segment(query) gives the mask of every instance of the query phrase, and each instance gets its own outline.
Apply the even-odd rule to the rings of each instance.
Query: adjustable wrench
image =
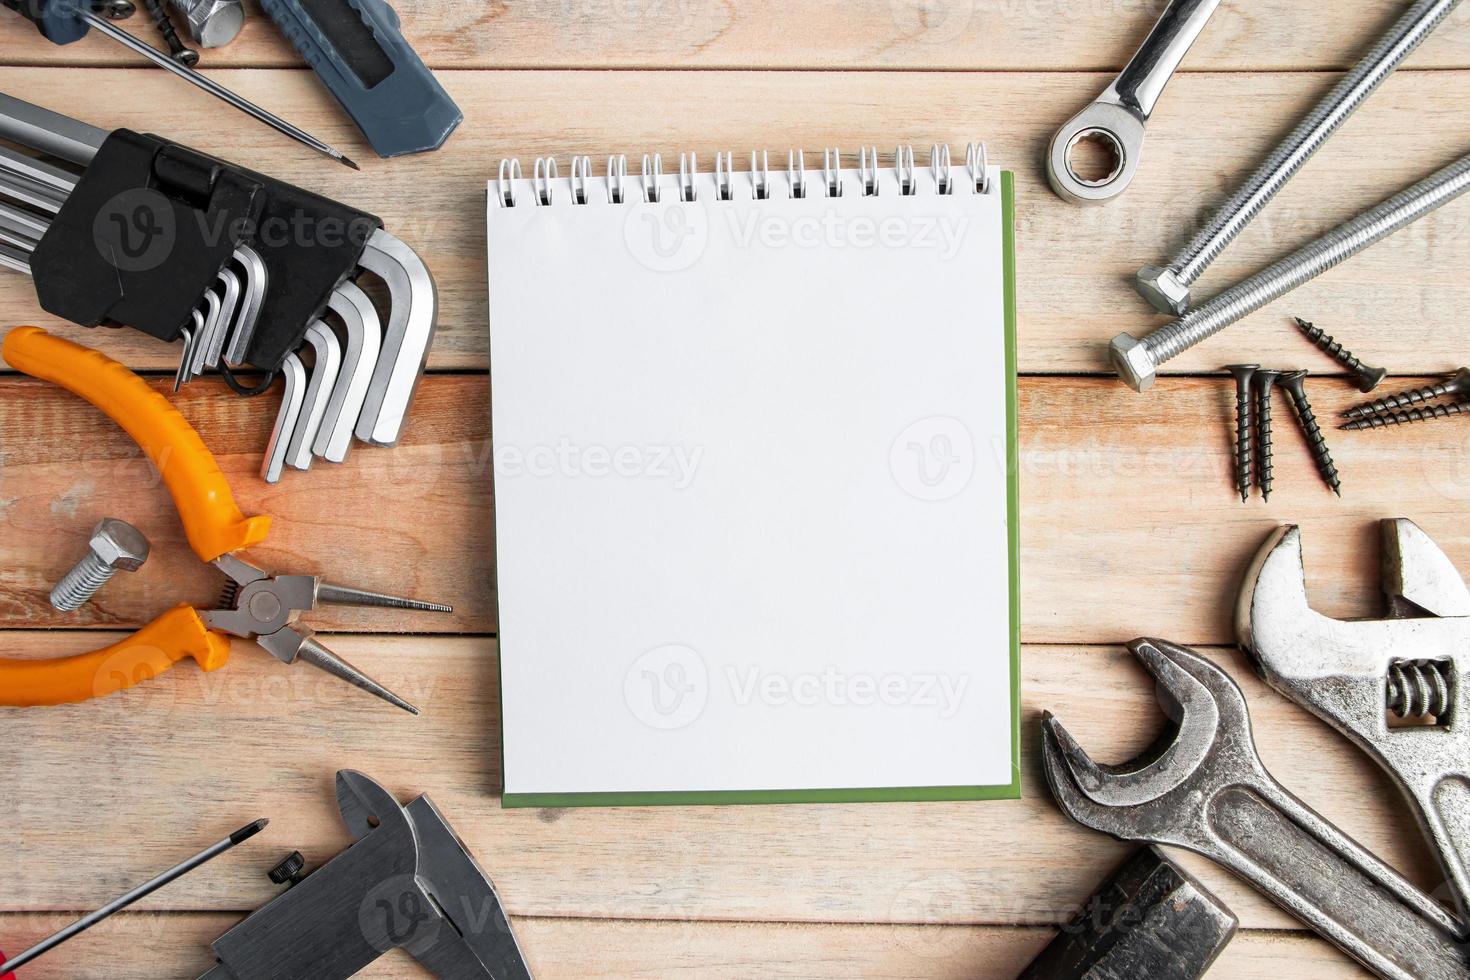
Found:
[[[1308,605],[1299,528],[1288,524],[1271,533],[1246,574],[1237,610],[1237,639],[1266,683],[1347,736],[1393,776],[1412,806],[1441,863],[1463,917],[1470,906],[1470,702],[1458,669],[1470,649],[1470,590],[1445,554],[1411,520],[1383,520],[1383,586],[1388,602],[1388,617],[1380,620],[1338,621],[1315,612]],[[1437,722],[1389,727],[1388,710],[1402,717]]]
[[[1221,0],[1172,0],[1139,50],[1113,83],[1095,100],[1068,121],[1056,134],[1047,153],[1047,172],[1053,190],[1064,199],[1077,204],[1102,204],[1121,194],[1133,180],[1144,141],[1146,125],[1167,84],[1217,8]],[[1113,154],[1116,162],[1113,171],[1099,180],[1089,180],[1075,174],[1070,156],[1078,143],[1088,139],[1101,140]]]
[[[1096,765],[1050,712],[1043,718],[1043,753],[1046,778],[1062,810],[1079,823],[1121,839],[1177,845],[1204,855],[1232,871],[1379,976],[1399,980],[1448,980],[1470,976],[1466,929],[1456,918],[1291,794],[1268,774],[1255,751],[1245,696],[1224,671],[1192,651],[1162,640],[1136,639],[1128,647],[1157,681],[1157,695],[1173,725],[1138,759],[1114,766]]]

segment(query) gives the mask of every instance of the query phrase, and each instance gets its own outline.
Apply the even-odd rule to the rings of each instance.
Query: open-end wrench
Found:
[[[1276,529],[1262,546],[1245,577],[1237,611],[1237,637],[1256,670],[1273,688],[1318,716],[1358,745],[1393,776],[1411,803],[1451,885],[1463,918],[1470,907],[1470,732],[1470,699],[1461,680],[1470,646],[1470,590],[1445,554],[1411,520],[1383,520],[1383,589],[1387,598],[1388,618],[1343,622],[1317,613],[1308,604],[1299,528],[1289,525]],[[1388,725],[1389,711],[1413,721],[1434,720],[1433,724]]]
[[[1062,810],[1079,823],[1121,839],[1175,845],[1200,853],[1231,870],[1376,974],[1397,980],[1461,980],[1470,975],[1465,928],[1456,918],[1286,790],[1266,771],[1254,746],[1245,696],[1223,670],[1184,647],[1154,639],[1137,639],[1128,647],[1157,681],[1157,696],[1172,724],[1149,750],[1135,760],[1115,766],[1096,765],[1049,712],[1042,721],[1045,776]]]
[[[1053,138],[1047,154],[1047,174],[1055,192],[1070,203],[1103,204],[1124,192],[1134,177],[1150,117],[1167,84],[1217,8],[1221,0],[1172,0],[1137,53],[1110,86],[1095,100],[1070,119]],[[1071,156],[1077,144],[1085,140],[1099,140],[1112,154],[1116,164],[1110,173],[1099,179],[1085,179],[1074,171]]]

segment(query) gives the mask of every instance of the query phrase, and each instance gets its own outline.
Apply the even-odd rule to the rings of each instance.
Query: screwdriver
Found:
[[[258,833],[269,823],[263,818],[245,826],[108,904],[76,921],[17,956],[0,963],[0,978],[24,965],[120,910],[130,905]]]
[[[0,0],[0,4],[19,13],[34,23],[43,37],[59,45],[69,44],[84,37],[90,29],[95,29],[154,63],[321,154],[356,170],[362,169],[353,161],[326,143],[173,59],[111,23],[94,9],[92,0]],[[130,11],[132,5],[116,0],[109,0],[108,12],[123,13]]]

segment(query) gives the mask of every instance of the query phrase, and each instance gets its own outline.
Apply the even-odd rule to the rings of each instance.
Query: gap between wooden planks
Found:
[[[1078,208],[1058,200],[1044,183],[1043,151],[1057,127],[1107,80],[1097,75],[708,72],[455,72],[445,78],[468,120],[438,153],[387,161],[375,159],[307,73],[224,71],[219,78],[267,106],[290,106],[290,118],[364,162],[362,175],[323,160],[159,71],[0,69],[0,89],[103,127],[127,127],[160,134],[381,215],[391,231],[420,252],[439,282],[439,330],[429,363],[435,369],[484,369],[488,363],[484,230],[485,185],[503,156],[517,156],[528,170],[537,155],[557,154],[566,173],[570,152],[590,154],[599,173],[609,153],[628,153],[635,172],[642,152],[663,152],[666,172],[689,149],[709,168],[716,150],[732,150],[743,169],[750,149],[769,148],[774,166],[785,166],[785,149],[797,145],[818,162],[822,146],[877,145],[887,158],[896,142],[913,142],[922,161],[932,141],[988,140],[991,161],[1018,172],[1019,367],[1026,373],[1107,372],[1106,342],[1119,331],[1143,331],[1165,323],[1128,284],[1139,265],[1165,260],[1336,79],[1326,74],[1193,74],[1176,79],[1153,121],[1137,179],[1125,195],[1108,207]],[[1168,364],[1168,371],[1207,372],[1234,361],[1271,361],[1325,368],[1287,324],[1292,314],[1312,319],[1368,360],[1400,374],[1449,370],[1464,362],[1462,311],[1470,302],[1470,201],[1457,201]],[[1470,150],[1470,71],[1405,72],[1389,80],[1208,272],[1199,289],[1207,297]],[[46,323],[27,277],[5,272],[0,275],[0,329],[28,321]],[[179,349],[124,330],[107,341],[134,368],[172,369]],[[128,97],[98,102],[98,91],[126,93]]]
[[[448,3],[443,0],[396,0],[404,36],[433,68],[631,68],[1068,70],[1120,68],[1142,42],[1162,11],[1162,3],[1128,0],[803,0],[536,0],[495,3]],[[1365,0],[1339,0],[1329,5],[1287,0],[1222,5],[1184,63],[1184,71],[1245,71],[1347,68],[1372,46],[1407,4]],[[93,36],[66,48],[50,45],[17,16],[0,15],[0,58],[13,64],[136,65],[142,60],[108,39]],[[241,35],[227,47],[203,51],[202,67],[297,67],[303,62],[254,2]],[[1470,67],[1470,16],[1458,10],[1415,57],[1415,66]],[[123,25],[154,45],[162,44],[142,15]]]
[[[231,664],[207,676],[188,663],[132,690],[86,704],[0,713],[0,741],[23,746],[8,768],[7,860],[0,868],[0,910],[34,911],[95,906],[204,843],[260,815],[272,818],[266,833],[147,900],[150,909],[233,910],[256,908],[276,893],[263,872],[296,848],[315,866],[349,843],[336,812],[332,776],[338,768],[361,769],[404,801],[428,792],[494,880],[511,914],[574,918],[1043,925],[1064,922],[1131,847],[1067,821],[1051,801],[1038,765],[1040,711],[1052,710],[1100,762],[1117,762],[1144,750],[1165,724],[1146,674],[1121,647],[1027,645],[1022,656],[1023,799],[982,803],[888,804],[505,810],[500,807],[497,648],[490,638],[337,636],[329,642],[348,659],[421,707],[422,716],[408,717],[317,671],[285,667],[242,645]],[[1427,891],[1441,881],[1396,789],[1362,752],[1254,679],[1231,650],[1204,651],[1234,675],[1247,695],[1262,760],[1286,786]],[[1250,889],[1203,859],[1177,854],[1251,928],[1301,928]],[[111,634],[12,632],[5,636],[9,655],[55,656]]]
[[[534,975],[539,978],[643,978],[792,977],[841,980],[857,976],[906,980],[919,972],[939,980],[1011,980],[1050,939],[1051,930],[1031,928],[810,925],[750,923],[665,923],[515,918],[512,925]],[[187,913],[164,916],[125,913],[36,961],[27,971],[27,980],[75,980],[122,949],[146,947],[150,960],[147,965],[124,963],[106,973],[109,980],[150,980],[197,977],[214,963],[207,945],[236,921],[236,915]],[[1366,973],[1321,941],[1298,934],[1243,932],[1224,950],[1211,975],[1266,979],[1302,975],[1327,980],[1367,977]],[[67,917],[49,915],[0,916],[0,939],[40,937],[67,923]],[[395,950],[358,974],[361,978],[429,977],[407,954]]]
[[[1106,378],[1021,378],[1022,638],[1026,642],[1120,642],[1145,632],[1185,642],[1233,643],[1232,611],[1241,572],[1269,531],[1280,522],[1302,523],[1311,599],[1320,611],[1342,617],[1378,614],[1378,518],[1414,518],[1463,569],[1470,569],[1470,535],[1461,517],[1470,494],[1470,423],[1458,417],[1382,431],[1326,433],[1343,480],[1344,497],[1334,498],[1313,470],[1304,439],[1280,398],[1275,423],[1275,494],[1241,504],[1232,489],[1233,388],[1228,378],[1173,378],[1143,397]],[[325,606],[310,617],[316,628],[481,634],[495,632],[489,386],[485,375],[431,375],[422,384],[402,444],[389,450],[358,446],[342,466],[319,462],[307,473],[291,471],[274,487],[260,481],[257,470],[279,396],[239,399],[213,376],[191,384],[173,400],[217,455],[245,511],[273,515],[272,535],[251,553],[264,567],[321,574],[331,580],[452,603],[453,616]],[[127,435],[89,405],[49,384],[13,376],[0,378],[0,517],[13,532],[0,536],[0,627],[137,626],[181,600],[211,606],[220,580],[188,551],[171,498]],[[117,576],[94,602],[73,616],[58,615],[45,600],[50,587],[83,550],[92,524],[105,515],[129,519],[150,535],[154,550],[142,572]],[[1338,379],[1309,380],[1308,391],[1323,422],[1362,397]],[[1321,357],[1301,341],[1299,365]],[[981,448],[976,465],[1000,465]]]

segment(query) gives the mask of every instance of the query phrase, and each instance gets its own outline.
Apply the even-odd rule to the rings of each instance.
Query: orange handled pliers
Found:
[[[17,327],[8,334],[3,345],[3,357],[14,369],[56,384],[87,400],[120,425],[158,469],[180,514],[190,546],[200,559],[216,566],[229,578],[220,609],[197,610],[186,604],[175,607],[118,644],[84,654],[49,660],[0,660],[0,705],[27,706],[63,704],[103,696],[153,677],[189,656],[206,672],[223,667],[229,656],[229,635],[251,639],[286,664],[303,660],[414,714],[418,710],[313,639],[313,631],[295,621],[319,602],[450,612],[452,607],[325,583],[317,576],[269,574],[234,554],[264,540],[271,524],[268,516],[245,517],[215,459],[188,421],[143,379],[101,353],[51,335],[36,327]]]

